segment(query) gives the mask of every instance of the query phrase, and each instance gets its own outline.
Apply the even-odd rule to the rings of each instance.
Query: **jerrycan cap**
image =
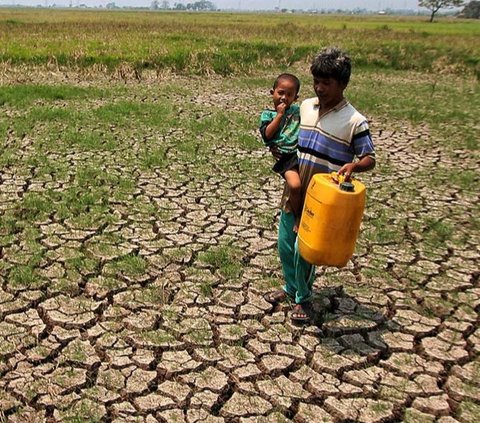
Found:
[[[354,184],[350,182],[343,182],[341,183],[340,183],[339,187],[341,191],[350,192],[354,192],[355,190]]]

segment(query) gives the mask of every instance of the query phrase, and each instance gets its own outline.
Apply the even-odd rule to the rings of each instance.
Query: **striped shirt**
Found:
[[[329,173],[339,170],[344,164],[353,162],[355,157],[360,158],[368,156],[375,160],[375,152],[373,143],[370,133],[367,119],[362,115],[346,100],[341,101],[338,105],[319,117],[320,106],[319,108],[318,98],[314,97],[302,102],[300,110],[301,121],[298,142],[299,170],[302,183],[302,192],[304,196],[312,175],[319,173]],[[286,203],[288,199],[288,186],[284,191],[284,195],[282,199],[282,206],[289,209]]]

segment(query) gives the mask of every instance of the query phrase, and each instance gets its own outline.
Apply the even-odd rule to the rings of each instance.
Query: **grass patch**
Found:
[[[34,290],[39,288],[45,283],[42,279],[38,273],[36,266],[28,265],[16,265],[10,269],[9,274],[9,286],[15,289],[32,289]]]
[[[446,241],[451,239],[454,232],[454,227],[450,224],[443,222],[440,220],[432,218],[427,218],[425,221],[426,226],[424,230],[424,234],[429,242],[433,244],[433,245],[442,244]]]
[[[147,268],[147,264],[146,260],[139,256],[133,255],[128,255],[116,261],[114,266],[116,270],[126,275],[131,276],[141,275],[144,274]]]
[[[372,72],[360,71],[353,75],[352,82],[346,92],[348,97],[357,108],[368,115],[383,116],[392,122],[398,122],[399,127],[404,122],[409,122],[415,125],[428,125],[441,148],[448,151],[456,149],[478,150],[479,146],[475,128],[476,117],[471,111],[480,108],[480,89],[478,83],[470,78],[459,76],[444,75],[438,72],[426,73],[388,71],[382,72],[380,77],[376,70]],[[430,140],[418,140],[425,143]]]
[[[27,192],[24,196],[22,200],[17,207],[17,216],[23,219],[27,220],[31,220],[40,219],[44,217],[50,213],[54,210],[53,204],[47,196],[43,194],[34,192]]]
[[[94,96],[99,96],[102,92],[97,89],[76,87],[71,85],[45,85],[23,84],[16,84],[14,85],[0,86],[0,106],[21,107],[29,106],[39,101],[53,102],[61,100],[84,99]],[[55,114],[65,112],[60,109],[52,109],[54,110],[43,109],[43,118],[48,117],[53,118]]]
[[[68,148],[75,148],[81,151],[114,151],[118,146],[116,140],[111,136],[105,136],[99,132],[92,132],[80,129],[72,128],[67,130],[63,133],[62,140]]]
[[[66,270],[73,269],[84,275],[89,275],[94,274],[99,270],[100,264],[98,260],[88,257],[82,256],[78,256],[65,261]]]
[[[464,170],[460,172],[448,172],[449,177],[451,182],[461,188],[462,190],[469,191],[475,190],[475,186],[476,187],[479,181],[479,177],[478,172],[471,170]]]
[[[371,242],[381,244],[399,243],[403,238],[403,225],[393,222],[391,214],[386,210],[380,209],[375,212],[373,216],[365,220],[366,229],[362,232],[361,237],[364,237]]]
[[[212,298],[213,296],[213,286],[211,281],[203,281],[200,285],[200,291],[202,295],[203,296],[207,298]]]
[[[166,148],[162,147],[153,147],[155,148],[146,149],[141,153],[140,158],[140,163],[143,169],[147,169],[164,168],[168,163],[166,155]]]
[[[239,278],[242,272],[243,266],[241,261],[243,254],[239,248],[238,248],[228,244],[216,247],[212,247],[208,250],[199,254],[199,260],[202,262],[207,264],[217,270],[221,275],[227,279],[235,279]]]
[[[100,106],[92,110],[94,120],[106,125],[121,125],[124,127],[138,128],[138,125],[144,124],[157,129],[168,129],[175,125],[175,117],[173,108],[170,102],[153,103],[149,101],[118,100]]]

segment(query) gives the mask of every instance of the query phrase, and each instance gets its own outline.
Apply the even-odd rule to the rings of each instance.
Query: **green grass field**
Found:
[[[321,46],[336,44],[350,51],[358,66],[376,69],[411,70],[426,70],[447,69],[456,73],[478,73],[479,59],[478,49],[479,25],[472,20],[443,20],[429,25],[424,18],[408,18],[329,16],[316,15],[199,13],[100,11],[41,11],[26,10],[0,10],[0,61],[16,64],[53,64],[70,67],[91,67],[95,65],[111,70],[126,63],[140,72],[144,69],[168,70],[190,74],[207,74],[212,72],[223,75],[253,72],[262,69],[286,67],[300,61],[308,61]]]

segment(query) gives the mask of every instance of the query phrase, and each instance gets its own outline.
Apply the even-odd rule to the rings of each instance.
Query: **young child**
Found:
[[[344,96],[344,91],[348,85],[351,73],[351,61],[348,55],[336,48],[326,48],[315,57],[310,68],[313,79],[313,85],[316,96],[303,101],[300,108],[301,122],[298,139],[298,153],[299,173],[301,181],[301,193],[305,193],[312,176],[318,173],[329,173],[336,171],[349,179],[353,173],[369,171],[375,167],[375,150],[370,133],[367,119],[352,106]],[[290,316],[293,323],[308,323],[310,313],[312,290],[315,274],[314,266],[306,262],[299,254],[295,234],[291,232],[296,222],[287,189],[282,198],[278,237],[278,249],[285,281],[282,289],[266,294],[265,299],[272,303],[278,303],[289,298],[296,303]]]
[[[300,111],[299,106],[293,103],[298,99],[298,95],[300,88],[300,80],[295,76],[288,73],[283,73],[277,77],[270,92],[272,96],[274,110],[267,109],[262,112],[260,118],[260,132],[265,145],[279,154],[279,158],[273,167],[273,170],[284,178],[288,186],[290,195],[289,196],[290,204],[295,217],[295,225],[293,229],[296,233],[298,229],[302,210],[301,191],[301,183],[298,171],[297,144],[300,121]]]

